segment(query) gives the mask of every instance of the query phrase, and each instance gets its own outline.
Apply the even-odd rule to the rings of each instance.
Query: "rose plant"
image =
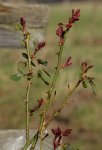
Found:
[[[91,86],[93,90],[95,85],[94,82],[94,78],[89,76],[88,74],[89,70],[93,68],[94,67],[87,62],[88,61],[83,61],[81,65],[81,73],[79,76],[79,78],[71,89],[69,85],[68,86],[68,91],[63,99],[63,102],[56,111],[55,109],[54,111],[53,107],[56,97],[56,87],[55,89],[57,79],[59,75],[59,72],[67,68],[72,65],[72,60],[71,56],[68,56],[68,57],[64,64],[63,65],[61,61],[62,59],[62,55],[64,52],[64,45],[69,31],[78,20],[79,22],[80,16],[80,9],[76,10],[72,10],[72,15],[69,19],[67,23],[59,23],[57,27],[56,34],[57,35],[59,39],[58,44],[59,50],[57,53],[57,57],[58,57],[57,61],[57,65],[55,69],[54,75],[51,82],[50,83],[44,79],[43,74],[44,73],[49,77],[51,77],[50,73],[46,70],[46,66],[48,65],[48,62],[42,59],[37,57],[37,54],[45,47],[46,43],[45,41],[39,42],[38,43],[34,41],[33,40],[34,48],[31,52],[30,42],[31,36],[26,27],[26,21],[24,17],[20,17],[20,22],[17,26],[17,29],[22,32],[23,36],[23,38],[22,42],[26,52],[22,52],[22,56],[24,57],[24,60],[17,63],[18,74],[15,74],[11,75],[11,79],[17,81],[18,81],[22,78],[25,78],[27,83],[27,87],[25,104],[26,112],[26,142],[22,150],[26,150],[30,145],[30,150],[34,150],[39,139],[40,141],[40,150],[44,149],[43,148],[43,143],[45,139],[45,138],[49,136],[49,133],[44,134],[44,132],[48,127],[53,120],[59,115],[62,110],[68,103],[71,96],[75,91],[82,83],[83,88],[87,88],[87,84],[88,82]],[[36,105],[31,108],[29,108],[30,98],[29,100],[29,95],[30,89],[32,85],[32,79],[36,77],[35,76],[44,82],[47,87],[48,85],[48,91],[46,92],[46,96],[39,99]],[[72,129],[66,129],[63,131],[58,127],[55,129],[51,130],[54,137],[53,142],[53,146],[54,150],[56,150],[59,146],[64,150],[70,149],[71,150],[69,143],[64,143],[63,141],[63,137],[69,136],[69,134],[71,134]],[[40,119],[38,129],[34,136],[31,139],[29,136],[29,120],[32,115],[39,109],[41,109]],[[51,106],[51,113],[49,116],[47,115],[49,106]],[[23,72],[22,68],[26,68],[27,69],[27,73]],[[39,64],[43,66],[41,70],[38,69]],[[35,71],[35,67],[36,69],[38,71]]]

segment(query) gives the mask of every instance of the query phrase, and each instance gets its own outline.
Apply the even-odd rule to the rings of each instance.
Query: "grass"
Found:
[[[59,75],[58,90],[60,93],[58,97],[62,99],[68,83],[72,86],[77,79],[80,72],[80,65],[83,60],[87,60],[95,66],[92,72],[89,72],[95,77],[97,96],[93,96],[90,86],[87,90],[80,87],[71,99],[74,101],[70,106],[65,108],[65,111],[62,112],[61,116],[66,118],[70,118],[69,124],[65,124],[64,122],[60,122],[61,126],[69,126],[73,129],[72,138],[72,142],[75,146],[82,150],[90,149],[91,150],[100,150],[102,147],[101,136],[102,138],[102,122],[101,120],[102,116],[101,112],[102,106],[102,99],[101,101],[102,94],[101,90],[102,86],[101,84],[102,80],[101,73],[102,75],[102,58],[101,60],[102,52],[102,21],[101,17],[102,11],[100,4],[93,5],[90,3],[75,3],[69,4],[70,3],[66,4],[50,5],[50,18],[49,23],[46,34],[47,46],[41,53],[43,57],[49,61],[49,65],[53,62],[52,67],[48,68],[50,71],[54,71],[54,64],[56,61],[56,55],[52,56],[58,51],[57,42],[58,40],[56,36],[55,37],[56,25],[60,22],[66,22],[67,18],[71,15],[71,8],[81,8],[81,18],[79,22],[73,26],[68,36],[68,40],[66,42],[65,48],[65,52],[63,55],[63,59],[62,61],[63,63],[68,56],[72,56],[73,64],[69,69],[66,69]],[[24,128],[24,121],[25,123],[24,114],[24,102],[25,96],[26,84],[24,80],[16,83],[10,80],[9,77],[12,74],[16,72],[16,64],[19,59],[21,59],[21,50],[2,50],[1,48],[0,53],[0,129],[13,128]],[[43,95],[42,88],[44,84],[41,81],[37,80],[33,82],[33,86],[31,90],[31,98],[32,104],[35,104],[37,99]],[[36,128],[37,124],[37,119],[36,114],[31,122],[31,126]],[[34,127],[34,119],[36,124]],[[36,95],[33,94],[35,91]],[[46,93],[47,88],[45,88]]]

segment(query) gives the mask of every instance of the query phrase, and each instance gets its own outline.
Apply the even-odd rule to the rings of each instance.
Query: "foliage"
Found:
[[[23,61],[19,61],[17,65],[18,74],[11,75],[11,79],[15,81],[19,81],[20,79],[24,77],[26,79],[27,85],[26,98],[25,102],[26,112],[26,143],[23,148],[22,150],[26,150],[31,144],[31,150],[34,149],[37,143],[38,139],[40,139],[40,150],[44,149],[43,148],[43,142],[45,138],[50,134],[47,133],[44,137],[44,132],[50,124],[54,119],[54,118],[58,116],[64,107],[69,103],[69,99],[71,96],[79,86],[80,85],[82,84],[84,88],[87,88],[87,84],[86,81],[90,84],[94,92],[94,86],[95,86],[94,82],[94,78],[89,76],[88,73],[91,68],[93,68],[94,67],[87,62],[88,61],[83,61],[81,65],[81,73],[78,80],[73,87],[72,89],[68,83],[68,90],[64,98],[62,105],[56,110],[53,109],[54,102],[56,101],[56,91],[57,93],[56,86],[56,82],[60,72],[61,72],[72,64],[72,60],[71,56],[68,57],[64,64],[62,64],[62,55],[64,52],[64,47],[67,36],[74,23],[78,21],[80,17],[80,9],[77,10],[72,10],[72,15],[69,19],[67,23],[59,23],[56,31],[56,35],[60,38],[58,44],[59,50],[57,53],[58,58],[57,61],[57,65],[55,68],[55,72],[53,78],[50,74],[45,68],[48,64],[48,61],[42,59],[44,58],[38,58],[38,53],[44,48],[46,44],[45,41],[42,41],[37,43],[36,44],[34,40],[34,48],[35,49],[31,50],[30,45],[30,38],[31,40],[30,34],[27,30],[26,25],[26,21],[24,17],[20,17],[20,22],[17,26],[16,29],[22,32],[23,36],[23,38],[22,42],[24,47],[26,51],[22,52],[22,56],[24,59]],[[30,99],[29,100],[29,95],[32,84],[32,79],[34,78],[36,77],[44,82],[47,87],[48,85],[48,90],[46,96],[38,100],[38,104],[32,108],[29,107]],[[54,150],[55,150],[60,146],[63,150],[66,149],[66,145],[68,145],[68,143],[64,143],[63,138],[63,136],[69,136],[69,133],[70,135],[72,129],[65,129],[63,132],[59,127],[55,129],[52,129],[52,133],[55,135],[53,142]],[[37,133],[30,140],[29,135],[29,120],[35,111],[39,111],[37,110],[41,109],[40,119]],[[52,79],[53,80],[49,82],[43,77],[43,73],[45,73],[48,77]],[[49,116],[50,117],[47,117],[48,109],[49,111],[49,106],[51,106],[51,112]],[[42,67],[39,71],[39,66],[43,66]],[[69,145],[67,149],[70,149]]]

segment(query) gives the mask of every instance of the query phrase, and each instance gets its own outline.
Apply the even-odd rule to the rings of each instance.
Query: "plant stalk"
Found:
[[[42,115],[43,121],[41,125],[40,123],[41,128],[40,133],[42,134],[40,135],[42,138],[43,130],[42,132],[43,123],[45,120],[45,115],[50,103],[52,94],[55,87],[55,86],[58,76],[60,68],[62,56],[63,48],[64,44],[60,46],[60,49],[57,55],[58,55],[58,60],[56,70],[53,78],[52,83],[48,92],[47,102],[45,106],[44,105],[44,110],[43,117]],[[42,139],[40,139],[40,150],[42,150]],[[64,43],[66,38],[67,37],[64,37]]]
[[[28,141],[29,137],[29,96],[30,88],[31,84],[29,80],[28,83],[27,87],[26,100],[26,104],[25,102],[26,106],[26,141]]]
[[[63,103],[57,111],[53,113],[52,117],[50,119],[47,123],[45,129],[46,129],[53,120],[54,118],[58,116],[61,111],[66,105],[67,104],[70,97],[76,89],[76,87],[77,89],[76,84],[73,88],[68,94],[65,98]]]
[[[63,48],[64,44],[61,46],[60,45],[60,49],[58,53],[58,60],[56,70],[53,78],[52,83],[48,92],[47,102],[46,106],[45,111],[46,112],[49,106],[49,105],[53,91],[55,87],[55,86],[58,76],[60,68],[62,56]],[[66,37],[65,39],[64,37],[64,42],[65,42]]]
[[[40,150],[42,150],[43,144],[42,138],[43,132],[41,129],[40,134]]]
[[[78,86],[75,85],[73,88],[68,94],[65,98],[64,102],[63,103],[59,109],[55,112],[53,114],[49,121],[47,123],[45,127],[45,130],[53,120],[54,118],[58,116],[58,115],[65,106],[67,103],[70,97],[76,89]],[[21,150],[26,150],[30,145],[30,143],[31,145],[33,141],[35,136],[36,136],[35,134],[34,137],[29,140],[28,141],[25,145],[23,149]],[[36,143],[37,143],[37,142],[36,141]],[[36,144],[35,143],[35,145],[36,145]]]
[[[29,96],[31,85],[31,77],[29,77],[30,73],[32,73],[31,61],[29,47],[29,38],[28,38],[26,39],[25,40],[25,46],[27,51],[28,59],[28,67],[29,71],[28,75],[29,73],[28,78],[28,82],[26,96],[26,143],[29,139]]]
[[[37,133],[31,139],[27,141],[23,148],[22,148],[22,150],[27,150],[28,147],[33,143],[33,147],[31,146],[31,150],[34,148],[35,148],[35,145],[37,144],[37,141],[38,141],[38,135],[39,135],[39,131],[37,131]],[[36,141],[35,139],[37,139]],[[35,143],[33,143],[34,141]],[[37,137],[37,138],[36,137]]]

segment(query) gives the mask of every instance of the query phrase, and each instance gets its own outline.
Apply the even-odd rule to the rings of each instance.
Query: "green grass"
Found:
[[[88,89],[83,89],[81,86],[75,93],[71,99],[75,101],[61,113],[71,120],[69,124],[61,123],[62,126],[69,126],[73,129],[72,138],[72,143],[81,150],[87,150],[85,149],[96,150],[101,150],[102,146],[101,137],[102,139],[102,115],[101,111],[102,107],[102,99],[101,101],[102,94],[101,90],[102,86],[101,84],[102,80],[102,58],[101,60],[102,52],[102,15],[101,17],[102,12],[101,5],[94,6],[90,3],[82,3],[74,4],[76,3],[68,4],[63,5],[50,5],[50,18],[48,27],[46,35],[47,47],[40,53],[45,59],[49,60],[49,66],[52,62],[52,66],[48,68],[50,71],[54,71],[55,63],[57,58],[55,54],[58,50],[58,46],[57,45],[58,39],[55,33],[57,27],[56,25],[60,22],[66,22],[71,14],[71,8],[81,8],[81,17],[80,21],[73,25],[73,27],[70,31],[65,46],[65,53],[63,54],[63,58],[62,63],[68,58],[66,57],[72,56],[73,64],[70,68],[66,69],[60,74],[58,82],[58,90],[60,93],[58,97],[63,100],[63,93],[65,93],[66,87],[69,82],[71,86],[77,81],[80,71],[80,65],[82,61],[87,60],[94,65],[93,70],[89,73],[95,77],[95,81],[96,85],[97,97],[93,96],[90,86]],[[0,128],[4,129],[9,128],[24,128],[24,121],[25,123],[24,114],[24,104],[26,85],[25,80],[18,82],[14,82],[9,79],[9,76],[14,73],[16,73],[16,65],[17,61],[21,59],[21,50],[0,50]],[[32,104],[35,104],[37,99],[42,97],[42,95],[46,95],[42,90],[42,88],[46,92],[48,88],[43,88],[44,85],[42,82],[36,79],[33,83],[30,95]],[[36,128],[37,124],[37,118],[35,114],[31,126]],[[33,124],[35,118],[35,125]],[[82,129],[82,131],[79,130]]]

